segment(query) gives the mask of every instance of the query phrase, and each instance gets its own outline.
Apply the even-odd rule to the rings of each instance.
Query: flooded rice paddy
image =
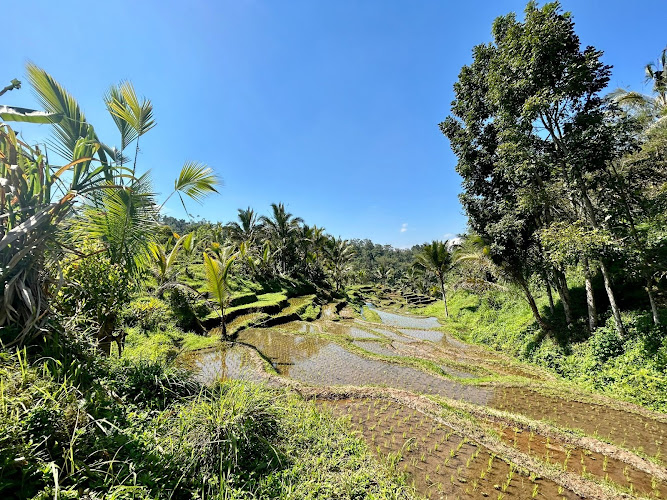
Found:
[[[240,332],[236,340],[240,345],[188,354],[186,361],[202,381],[209,382],[220,378],[263,379],[248,356],[248,349],[256,349],[280,375],[310,386],[386,387],[456,400],[525,417],[564,429],[571,429],[660,461],[667,453],[667,423],[636,412],[624,411],[618,406],[587,402],[592,398],[540,389],[539,380],[549,377],[530,367],[523,367],[495,353],[465,343],[435,328],[440,326],[435,318],[413,318],[375,309],[384,323],[377,325],[355,320],[332,321],[325,319],[312,323],[296,322],[272,329],[252,328]],[[353,426],[359,431],[373,451],[381,455],[400,454],[402,467],[408,472],[419,492],[433,498],[580,498],[570,490],[534,476],[523,475],[485,448],[399,404],[366,400],[345,400],[325,405],[335,415],[349,415]],[[663,481],[614,457],[570,445],[535,433],[495,422],[495,431],[500,439],[522,453],[590,480],[612,484],[631,496],[638,494],[651,498],[667,498],[667,487]],[[442,369],[443,376],[415,367],[420,358]],[[513,386],[500,380],[523,381]],[[392,357],[388,361],[375,356]]]
[[[525,499],[532,498],[555,499],[576,499],[580,497],[551,481],[522,473],[483,447],[454,432],[451,428],[433,421],[416,411],[393,402],[350,399],[341,401],[326,402],[322,405],[337,416],[349,418],[352,427],[361,434],[374,452],[381,456],[393,455],[399,458],[398,467],[408,473],[417,491],[429,498],[504,498]]]

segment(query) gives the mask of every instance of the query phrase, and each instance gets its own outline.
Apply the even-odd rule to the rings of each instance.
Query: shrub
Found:
[[[186,331],[202,332],[203,330],[198,318],[203,317],[210,313],[210,309],[204,303],[197,303],[196,299],[193,294],[179,288],[173,288],[169,295],[169,303],[173,316],[177,323],[178,327]]]
[[[593,355],[599,363],[603,363],[610,359],[619,355],[623,352],[623,342],[619,337],[613,325],[608,324],[603,327],[598,328],[591,337],[589,341],[590,343]]]
[[[169,326],[169,321],[171,318],[171,312],[168,306],[162,301],[153,297],[142,297],[131,302],[125,310],[123,314],[125,324],[129,326],[138,326],[142,331],[164,330]]]

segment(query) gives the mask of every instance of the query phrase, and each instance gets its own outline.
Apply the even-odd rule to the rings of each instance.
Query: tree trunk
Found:
[[[641,256],[643,267],[643,273],[646,280],[646,290],[648,295],[652,313],[653,321],[655,325],[660,325],[657,307],[654,299],[650,274],[650,265],[646,257],[646,246],[641,240],[637,231],[631,209],[623,185],[617,190],[620,196],[627,216],[633,238]],[[617,178],[620,179],[620,175],[616,171],[616,170],[612,163],[612,168]]]
[[[227,334],[226,321],[224,309],[225,308],[221,308],[221,320],[222,338],[223,340],[227,340]]]
[[[551,328],[549,326],[544,320],[540,314],[537,306],[533,296],[529,289],[528,285],[523,277],[522,277],[517,280],[523,291],[531,309],[533,315],[535,319],[541,328],[546,332],[550,332]]]
[[[556,287],[563,306],[566,323],[568,327],[572,326],[573,322],[571,307],[571,301],[569,291],[569,289],[565,275],[561,270],[555,268],[554,273]]]
[[[660,322],[656,303],[652,289],[652,285],[650,281],[651,280],[647,280],[647,285],[646,289],[648,294],[654,323],[656,325],[660,325]]]
[[[616,329],[619,337],[624,338],[626,333],[622,320],[619,308],[617,304],[611,283],[607,266],[605,262],[602,259],[600,263],[600,268],[603,276],[605,289],[606,290],[612,311],[616,324]],[[594,209],[585,189],[582,186],[581,192],[584,203],[585,210],[590,223],[594,229],[599,229],[599,225],[596,218]]]
[[[591,333],[597,329],[598,325],[598,317],[593,290],[591,275],[588,258],[586,256],[583,261],[587,306],[588,310],[589,328]]]
[[[98,348],[105,356],[109,357],[111,353],[111,346],[115,338],[113,334],[116,326],[116,316],[114,313],[110,313],[104,319],[97,334]],[[119,345],[119,352],[120,350],[120,343]]]
[[[605,289],[606,289],[613,315],[615,320],[617,332],[620,338],[625,338],[626,332],[622,321],[620,309],[616,303],[615,296],[611,287],[611,283],[607,267],[605,263],[601,261],[600,267],[603,277]]]
[[[545,282],[546,292],[548,297],[549,303],[550,312],[553,316],[555,307],[554,308],[554,303],[551,285],[547,273],[543,273],[543,278]]]
[[[444,280],[440,277],[440,282],[442,295],[444,304],[445,312],[445,317],[448,318],[448,310],[446,296],[444,284]]]

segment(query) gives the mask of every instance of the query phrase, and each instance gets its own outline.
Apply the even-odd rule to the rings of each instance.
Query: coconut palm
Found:
[[[341,238],[331,238],[326,246],[326,251],[328,259],[328,267],[332,278],[334,282],[336,291],[339,291],[345,280],[351,271],[351,262],[355,255],[354,248],[350,245],[348,241]]]
[[[610,94],[612,100],[625,107],[637,115],[641,119],[647,122],[647,130],[650,130],[664,122],[667,117],[667,70],[665,69],[667,65],[667,48],[665,48],[658,59],[657,63],[650,63],[645,66],[645,82],[651,84],[653,95],[649,95],[634,91],[627,91],[623,89],[618,89]]]
[[[221,320],[221,327],[223,340],[227,338],[225,311],[231,297],[229,282],[229,276],[231,267],[236,256],[231,247],[226,247],[219,253],[219,259],[211,256],[206,252],[203,253],[204,262],[203,263],[205,275],[205,284],[206,290],[219,308],[219,312]]]
[[[263,216],[259,219],[263,225],[267,237],[271,240],[277,265],[281,274],[285,275],[289,267],[294,264],[292,257],[293,257],[296,237],[303,220],[286,211],[283,203],[276,204],[271,204],[272,212],[271,217]]]
[[[244,242],[246,242],[248,246],[254,245],[256,239],[262,228],[257,215],[252,208],[248,207],[247,209],[238,209],[238,222],[234,221],[230,222],[224,226],[228,233],[230,238],[237,246]]]
[[[450,250],[450,246],[448,241],[442,242],[436,240],[429,244],[424,245],[423,249],[416,257],[416,264],[433,272],[437,277],[442,295],[445,311],[445,317],[448,317],[448,311],[445,287],[445,279],[452,266],[453,260]]]

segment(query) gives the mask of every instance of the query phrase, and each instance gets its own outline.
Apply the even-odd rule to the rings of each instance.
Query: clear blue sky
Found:
[[[129,78],[140,93],[153,100],[158,126],[143,140],[140,165],[153,171],[157,191],[167,193],[184,160],[196,159],[213,166],[226,183],[219,196],[208,199],[204,206],[191,205],[193,213],[210,220],[226,221],[236,216],[236,208],[249,206],[266,213],[271,202],[284,202],[293,213],[344,238],[370,238],[379,243],[404,247],[464,231],[466,223],[457,198],[461,182],[454,169],[455,159],[437,126],[448,114],[454,84],[461,66],[469,62],[473,45],[489,41],[491,24],[495,16],[524,9],[525,1],[255,0],[73,2],[75,1],[3,1],[3,86],[12,78],[24,79],[24,64],[29,60],[43,67],[75,95],[105,143],[117,143],[114,127],[103,106],[102,95],[110,84]],[[665,0],[606,1],[564,0],[563,6],[572,12],[581,41],[605,51],[604,62],[614,65],[612,85],[643,89],[643,66],[656,58],[667,42],[663,26],[667,8]],[[31,107],[37,105],[27,86],[2,97],[2,103]],[[26,139],[45,135],[46,127],[22,126]],[[167,214],[185,216],[177,202],[169,202]]]

